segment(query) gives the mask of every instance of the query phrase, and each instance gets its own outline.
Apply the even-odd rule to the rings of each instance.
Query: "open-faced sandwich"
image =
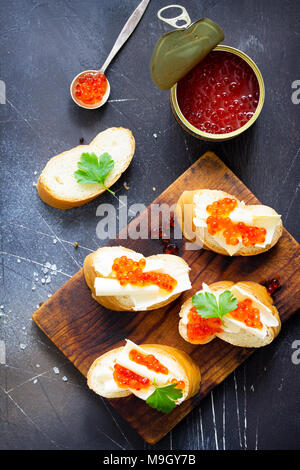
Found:
[[[73,207],[80,206],[94,199],[115,183],[130,164],[135,150],[135,140],[130,130],[121,127],[117,128],[113,127],[101,132],[97,135],[89,145],[80,145],[56,156],[50,159],[39,177],[37,184],[37,190],[40,197],[44,202],[53,207],[61,209],[68,209]]]
[[[182,292],[191,288],[189,277],[189,267],[185,261],[178,256],[166,254],[153,255],[146,258],[141,254],[120,246],[118,247],[107,247],[101,248],[86,257],[84,263],[84,272],[85,278],[95,300],[108,309],[120,311],[141,311],[157,309],[175,300]]]
[[[102,355],[93,362],[88,372],[88,386],[99,395],[108,398],[120,398],[133,394],[145,401],[149,406],[167,414],[181,403],[197,393],[200,386],[200,372],[198,367],[195,363],[185,352],[173,347],[157,344],[144,344],[139,346],[127,339],[125,346],[114,349]]]
[[[272,248],[278,241],[282,233],[282,227],[281,216],[277,214],[275,210],[265,205],[247,205],[233,196],[223,191],[203,189],[204,190],[187,191],[183,192],[178,201],[176,211],[177,219],[186,238],[201,245],[205,248],[224,255],[239,255],[243,256],[256,255]]]
[[[180,311],[179,334],[187,341],[194,344],[205,344],[217,337],[236,346],[247,347],[261,347],[271,343],[278,334],[281,327],[280,317],[271,297],[264,286],[254,282],[246,281],[236,283],[229,281],[222,281],[209,285],[203,284],[202,289],[184,303]]]

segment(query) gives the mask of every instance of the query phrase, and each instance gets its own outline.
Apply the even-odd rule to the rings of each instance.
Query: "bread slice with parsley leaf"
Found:
[[[92,364],[87,375],[89,387],[98,395],[109,398],[118,398],[132,394],[143,400],[151,407],[165,413],[169,413],[177,406],[197,393],[200,387],[201,374],[198,366],[186,353],[176,348],[159,344],[143,344],[139,346],[127,339],[126,345],[108,352],[96,359]]]
[[[80,206],[89,202],[101,194],[115,183],[130,164],[135,150],[135,140],[130,130],[121,127],[119,128],[113,127],[100,132],[89,145],[81,145],[71,149],[51,158],[46,165],[39,178],[37,184],[37,190],[40,197],[44,202],[53,207],[60,209],[68,209],[74,207]]]
[[[221,281],[209,285],[203,284],[203,288],[183,304],[180,311],[179,332],[183,339],[193,344],[205,344],[211,341],[216,337],[236,346],[257,348],[262,347],[272,342],[279,333],[281,328],[281,323],[278,311],[274,305],[273,300],[264,286],[252,281],[244,281],[235,283],[230,281]],[[234,313],[246,298],[252,300],[249,306],[244,305],[241,316]],[[189,316],[192,308],[195,316],[195,327],[194,329]],[[259,311],[254,313],[252,307]],[[199,323],[197,320],[199,314]]]

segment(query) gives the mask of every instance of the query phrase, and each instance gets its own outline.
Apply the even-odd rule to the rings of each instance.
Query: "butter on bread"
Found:
[[[231,319],[226,314],[222,319],[224,323],[223,331],[209,336],[203,340],[201,339],[189,340],[187,332],[188,314],[193,305],[191,297],[183,304],[179,313],[180,318],[179,325],[179,334],[187,341],[194,344],[205,344],[211,341],[216,337],[236,346],[257,348],[262,347],[272,342],[279,333],[281,328],[281,323],[278,311],[274,305],[272,297],[269,295],[265,287],[258,283],[250,281],[243,281],[236,283],[229,281],[222,281],[213,283],[209,286],[203,285],[205,287],[204,291],[213,293],[217,295],[227,290],[231,291],[239,301],[248,297],[254,302],[256,307],[260,310],[260,319],[263,324],[263,328],[261,332],[256,328],[250,328],[241,322]]]
[[[84,261],[84,274],[87,284],[91,290],[93,298],[100,304],[109,309],[119,311],[143,311],[156,309],[168,304],[180,296],[182,292],[191,288],[191,284],[189,278],[189,267],[185,261],[179,256],[164,254],[153,255],[145,258],[147,270],[165,273],[170,275],[177,281],[177,285],[171,293],[154,292],[146,287],[139,287],[140,292],[136,293],[136,288],[132,289],[134,286],[129,285],[122,287],[115,279],[114,293],[110,294],[111,290],[111,286],[107,286],[107,280],[112,279],[112,266],[114,259],[125,256],[138,262],[144,256],[132,250],[120,246],[118,247],[107,247],[101,248],[87,256]],[[104,281],[103,286],[101,286],[101,281]]]
[[[220,254],[232,256],[249,256],[259,254],[269,250],[277,243],[282,233],[282,223],[281,218],[274,209],[264,205],[247,205],[240,201],[235,197],[223,191],[218,190],[200,189],[202,190],[184,191],[179,198],[176,209],[176,216],[185,237],[191,241],[196,242],[204,248]],[[266,240],[265,244],[245,246],[240,241],[237,246],[227,245],[223,236],[218,234],[214,235],[209,234],[205,220],[208,215],[205,211],[207,205],[224,198],[232,198],[236,199],[238,205],[234,212],[235,219],[234,222],[244,222],[251,225],[251,220],[253,225],[266,228],[267,232]],[[229,218],[234,217],[230,213]]]
[[[101,194],[106,190],[103,185],[97,183],[83,184],[79,184],[73,174],[78,170],[77,164],[81,157],[81,153],[90,153],[94,152],[98,157],[102,154],[106,152],[111,156],[114,162],[114,167],[105,179],[105,184],[108,188],[116,182],[129,165],[135,152],[135,140],[130,130],[120,127],[119,128],[113,127],[100,132],[92,141],[89,145],[81,145],[71,149],[51,158],[46,165],[39,178],[37,184],[37,191],[39,196],[44,202],[53,207],[61,209],[68,209],[74,207],[80,206],[89,202]]]

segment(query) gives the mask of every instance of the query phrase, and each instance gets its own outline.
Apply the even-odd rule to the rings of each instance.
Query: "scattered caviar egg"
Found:
[[[230,312],[230,316],[235,319],[244,323],[246,326],[259,329],[263,329],[263,325],[260,319],[260,313],[258,308],[253,307],[253,302],[251,298],[247,298],[239,302],[237,307],[234,311]]]
[[[163,251],[165,254],[169,254],[178,255],[179,251],[179,250],[178,246],[174,243],[166,243],[165,247],[164,247]]]
[[[155,371],[155,372],[167,375],[169,371],[168,370],[165,366],[164,366],[156,359],[154,355],[150,354],[147,355],[143,354],[135,349],[132,349],[129,353],[129,359],[137,363],[145,366],[150,370]]]
[[[199,315],[197,311],[196,307],[192,307],[188,314],[187,333],[188,339],[192,341],[200,340],[203,341],[216,333],[219,333],[223,331],[222,327],[222,323],[220,319],[216,317],[210,318],[204,318]]]
[[[195,67],[177,83],[177,99],[180,110],[186,119],[195,127],[204,132],[214,134],[221,134],[235,131],[245,125],[253,116],[256,110],[260,94],[258,80],[254,72],[245,60],[230,52],[224,51],[212,51]]]
[[[177,284],[177,280],[168,274],[154,271],[142,272],[146,265],[146,260],[143,258],[137,262],[123,255],[121,258],[116,258],[113,263],[112,270],[114,277],[119,281],[121,286],[125,286],[128,284],[141,287],[149,285],[157,285],[159,288],[168,292],[172,292]]]
[[[147,389],[150,384],[150,380],[137,374],[130,370],[118,364],[114,365],[113,377],[115,381],[120,387],[125,389],[130,388],[136,390]]]
[[[257,227],[244,224],[246,223],[240,222],[236,223],[231,221],[230,214],[237,206],[237,201],[234,199],[228,198],[224,198],[207,205],[206,210],[209,215],[206,221],[209,234],[213,236],[218,233],[222,233],[227,244],[235,246],[239,243],[239,238],[242,238],[242,244],[247,247],[256,245],[257,244],[263,244],[265,241],[267,230],[262,227]]]
[[[72,88],[74,98],[80,103],[82,103],[85,105],[94,105],[101,102],[107,90],[108,83],[105,75],[101,72],[85,72],[78,76],[75,81]]]
[[[276,291],[280,289],[281,286],[279,277],[274,277],[276,278],[273,278],[264,282],[263,284],[266,288],[269,295],[273,295]]]

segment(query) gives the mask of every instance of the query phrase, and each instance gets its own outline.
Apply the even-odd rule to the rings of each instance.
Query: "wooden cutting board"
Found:
[[[65,355],[85,376],[94,359],[109,350],[124,344],[124,339],[129,338],[138,344],[145,343],[159,343],[177,347],[189,353],[199,366],[202,374],[201,388],[198,394],[178,407],[168,415],[164,415],[150,408],[141,400],[133,396],[109,401],[148,443],[153,444],[157,442],[164,436],[202,400],[214,387],[220,383],[254,351],[250,349],[235,347],[218,339],[204,346],[192,345],[184,341],[178,333],[178,313],[184,300],[192,295],[191,291],[185,293],[173,303],[152,312],[133,313],[108,311],[93,300],[84,279],[83,271],[80,270],[33,314],[34,321]],[[220,280],[250,280],[260,282],[280,274],[282,288],[275,294],[275,302],[284,323],[300,306],[300,284],[299,280],[300,254],[299,245],[285,229],[283,235],[276,246],[268,252],[252,257],[230,257],[203,250],[197,251],[184,251],[184,241],[179,241],[180,254],[191,267],[190,276],[194,292],[200,289],[204,280],[208,284]],[[175,203],[183,191],[204,188],[224,190],[249,204],[258,203],[257,199],[217,156],[208,151],[197,161],[153,202],[158,204],[167,203],[171,205]],[[160,240],[123,240],[111,242],[110,245],[122,245],[142,253],[146,256],[162,252],[163,246]],[[149,208],[130,224],[137,223],[145,224],[148,220]]]

